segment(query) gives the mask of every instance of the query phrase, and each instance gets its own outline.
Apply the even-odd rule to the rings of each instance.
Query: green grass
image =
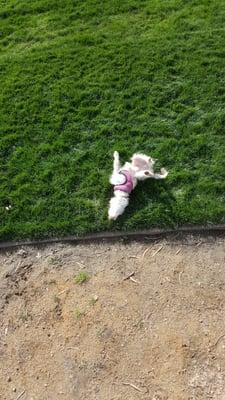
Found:
[[[85,315],[85,312],[78,309],[76,309],[75,312],[75,317],[78,321],[79,320]]]
[[[225,0],[102,0],[63,0],[0,0],[0,169],[0,239],[37,238],[57,235],[80,234],[108,229],[121,230],[171,226],[189,224],[225,222],[225,20]],[[165,166],[171,173],[165,182],[149,181],[139,185],[133,194],[126,214],[115,224],[109,225],[107,218],[107,206],[111,191],[107,180],[112,167],[112,153],[118,149],[124,161],[138,150],[159,159],[158,168]]]
[[[75,283],[80,285],[86,282],[90,279],[90,277],[88,273],[83,271],[84,272],[81,272],[77,275],[76,275],[74,279],[75,279]]]

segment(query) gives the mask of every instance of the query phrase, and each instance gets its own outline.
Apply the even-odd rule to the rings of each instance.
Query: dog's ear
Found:
[[[149,157],[149,161],[153,166],[157,160],[158,159],[155,159],[151,157]]]
[[[132,163],[133,167],[137,167],[140,170],[145,170],[143,169],[148,168],[148,165],[149,161],[147,157],[145,156],[140,155],[136,154],[138,155],[135,154],[132,158]]]

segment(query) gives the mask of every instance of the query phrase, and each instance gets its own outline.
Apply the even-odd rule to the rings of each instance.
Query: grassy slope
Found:
[[[114,225],[113,229],[133,229],[156,226],[174,226],[189,223],[209,223],[225,221],[225,137],[224,133],[225,113],[224,105],[225,99],[225,1],[188,0],[107,0],[100,2],[96,0],[65,0],[61,3],[57,0],[0,0],[0,153],[1,157],[0,194],[1,239],[12,238],[51,236],[57,234],[80,233],[110,229],[106,218],[107,204],[110,194],[108,176],[111,170],[113,150],[118,149],[125,161],[135,150],[148,153],[160,160],[158,167],[165,166],[171,171],[168,179],[164,183],[149,181],[137,187],[125,216]],[[9,204],[13,206],[9,212],[4,208]]]

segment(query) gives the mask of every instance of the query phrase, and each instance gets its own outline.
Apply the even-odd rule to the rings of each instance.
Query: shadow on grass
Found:
[[[130,196],[130,202],[125,212],[113,225],[109,224],[109,230],[132,229],[136,229],[155,227],[173,227],[177,226],[176,219],[176,212],[175,212],[177,204],[176,200],[172,192],[170,185],[165,181],[148,180],[144,182],[140,182]]]

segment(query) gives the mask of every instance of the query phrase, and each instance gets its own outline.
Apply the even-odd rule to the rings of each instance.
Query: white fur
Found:
[[[150,157],[143,154],[134,154],[131,159],[131,162],[126,162],[123,167],[121,167],[119,158],[119,154],[116,150],[114,153],[113,171],[109,182],[113,185],[118,185],[123,183],[124,177],[118,173],[122,170],[127,170],[132,177],[134,189],[139,180],[144,180],[149,178],[160,179],[164,179],[167,177],[168,173],[163,167],[160,174],[154,173],[153,167],[156,161]],[[125,209],[129,203],[129,194],[119,190],[115,190],[114,193],[114,197],[111,198],[108,213],[108,218],[111,220],[117,220],[118,216],[122,215]]]

